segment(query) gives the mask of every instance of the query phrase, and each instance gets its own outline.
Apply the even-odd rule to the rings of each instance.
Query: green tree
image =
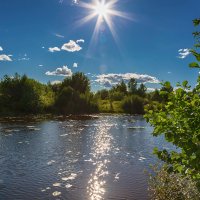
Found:
[[[76,91],[80,93],[85,93],[89,91],[90,91],[90,83],[88,78],[83,74],[85,73],[77,72],[73,74],[72,77],[66,78],[62,83],[62,89],[63,87],[67,87],[69,86],[75,90]]]
[[[133,78],[132,77],[128,83],[128,87],[129,93],[134,94],[138,93],[137,92],[137,81]]]
[[[1,97],[0,104],[1,112],[22,113],[36,113],[45,111],[48,107],[52,105],[54,101],[54,95],[51,89],[47,86],[27,77],[26,75],[21,76],[17,74],[16,74],[12,77],[6,76],[1,80],[0,85],[0,91]]]
[[[169,82],[165,83],[165,90],[160,92],[164,92],[168,99],[167,100],[163,107],[155,107],[151,110],[147,110],[147,114],[145,116],[147,120],[154,127],[153,136],[164,135],[166,140],[176,146],[179,150],[178,151],[158,150],[157,147],[154,151],[157,156],[167,164],[169,171],[177,172],[185,176],[189,176],[196,181],[200,188],[200,122],[200,76],[195,87],[192,91],[186,80],[182,84],[178,84],[179,89],[173,91]],[[196,50],[191,50],[196,59],[195,66],[199,66],[200,59],[199,55]],[[200,20],[194,20],[195,25],[200,25]],[[198,48],[200,43],[197,43],[196,48]],[[194,64],[190,65],[190,66],[194,67]],[[195,34],[198,36],[200,34]]]
[[[152,101],[154,101],[161,102],[162,100],[159,92],[157,88],[155,91],[151,93],[151,97],[150,97]]]
[[[146,96],[146,92],[147,90],[146,86],[142,83],[141,85],[140,83],[139,89],[138,87],[137,93],[139,96],[144,97]]]
[[[120,83],[112,87],[112,90],[111,88],[110,93],[115,92],[121,93],[122,95],[126,95],[127,93],[127,87],[124,81],[122,80]]]
[[[105,89],[98,91],[96,94],[97,97],[103,100],[110,98],[109,97],[109,91]]]
[[[122,102],[122,106],[123,110],[127,113],[134,114],[144,114],[144,102],[143,98],[142,98],[137,95],[133,95],[125,97],[123,101]]]

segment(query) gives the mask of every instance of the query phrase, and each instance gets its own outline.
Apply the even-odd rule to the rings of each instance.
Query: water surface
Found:
[[[152,129],[141,116],[119,115],[99,115],[93,119],[77,120],[56,118],[52,120],[32,121],[6,121],[0,123],[0,200],[29,200],[36,199],[49,200],[53,199],[72,200],[90,200],[113,199],[120,200],[124,199],[137,200],[144,200],[148,199],[147,186],[148,175],[144,173],[144,169],[148,169],[150,164],[156,163],[157,159],[152,154],[153,146],[167,147],[162,138],[155,138],[151,136]]]

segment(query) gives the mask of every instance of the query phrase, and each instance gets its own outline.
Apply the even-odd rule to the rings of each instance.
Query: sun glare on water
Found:
[[[113,21],[114,17],[125,18],[123,19],[133,20],[133,18],[127,13],[119,11],[116,9],[118,1],[120,0],[92,0],[91,3],[87,3],[81,0],[78,6],[79,6],[88,10],[88,15],[79,20],[79,24],[82,25],[96,18],[96,23],[93,34],[92,39],[93,40],[97,40],[99,31],[103,23],[106,23],[112,35],[116,42],[117,42],[118,38],[114,25]]]

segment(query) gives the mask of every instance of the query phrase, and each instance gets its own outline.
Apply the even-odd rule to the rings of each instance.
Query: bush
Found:
[[[132,114],[144,114],[144,102],[143,98],[140,97],[136,95],[131,95],[133,96],[129,96],[125,97],[125,98],[122,103],[122,107],[124,111],[124,112]]]
[[[196,186],[195,182],[188,176],[183,176],[179,174],[173,173],[169,174],[165,168],[164,167],[159,170],[155,167],[154,170],[155,175],[150,175],[149,186],[149,194],[152,200],[199,200],[200,194],[197,187]]]

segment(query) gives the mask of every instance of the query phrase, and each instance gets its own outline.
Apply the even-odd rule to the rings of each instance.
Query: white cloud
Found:
[[[64,36],[60,34],[55,34],[55,36],[60,38],[64,38]]]
[[[66,66],[62,66],[64,67],[60,67],[56,69],[56,70],[51,72],[49,71],[48,71],[44,74],[51,76],[72,76],[72,72],[71,69],[70,69]]]
[[[75,42],[76,41],[71,40],[67,43],[63,44],[64,45],[60,48],[63,50],[71,52],[79,51],[83,48],[79,46],[80,45]]]
[[[79,39],[75,42],[78,43],[82,43],[80,42],[84,43],[86,41],[83,39]]]
[[[183,59],[187,57],[190,53],[190,49],[186,49],[188,48],[184,49],[179,49],[178,52],[179,54],[178,58]]]
[[[41,67],[44,65],[41,64],[37,66]]]
[[[74,63],[73,66],[75,68],[79,67],[78,66],[78,63]]]
[[[117,84],[121,82],[122,80],[126,83],[132,78],[137,79],[135,80],[139,83],[160,83],[160,81],[155,77],[144,74],[128,73],[124,73],[126,74],[109,74],[95,75],[96,79],[95,81],[102,85],[106,87],[112,87],[112,86]]]
[[[43,49],[46,47],[42,46],[42,50]]]
[[[1,55],[0,56],[0,61],[12,61],[12,58],[11,60],[10,56],[3,54]]]
[[[50,47],[49,50],[51,52],[55,52],[60,51],[60,48],[56,47]]]
[[[3,51],[3,49],[0,45],[0,51]]]

